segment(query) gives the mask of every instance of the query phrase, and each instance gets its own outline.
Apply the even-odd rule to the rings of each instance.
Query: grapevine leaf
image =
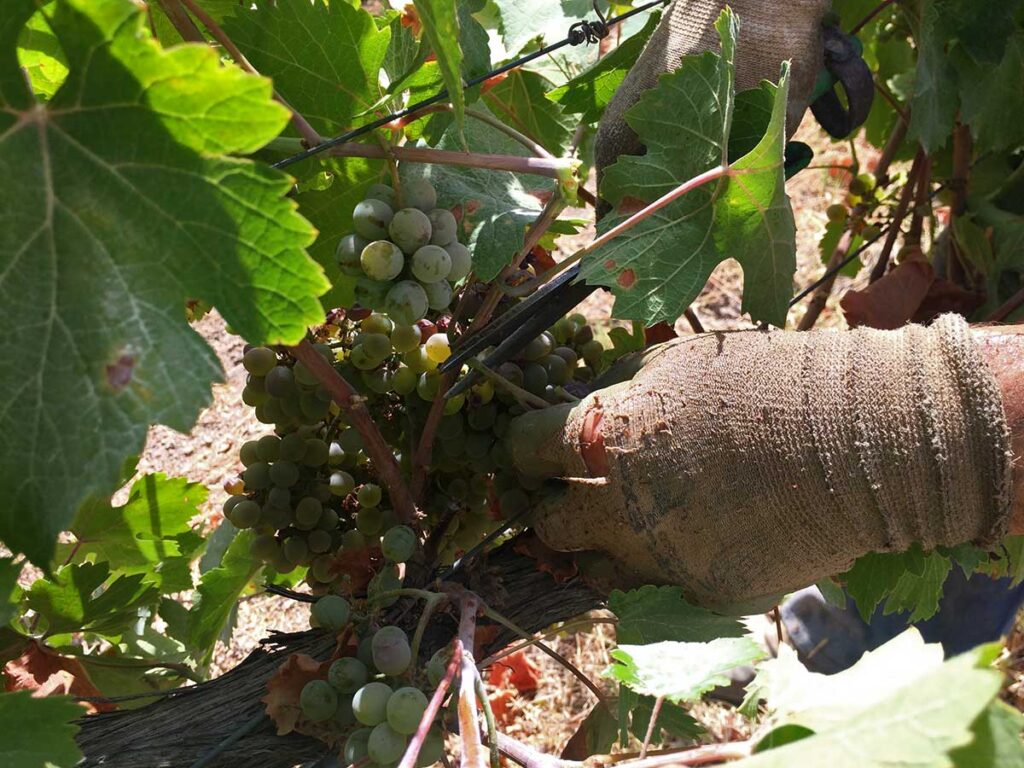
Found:
[[[79,727],[73,722],[85,714],[84,709],[68,697],[61,696],[34,698],[28,690],[0,694],[0,721],[3,725],[3,753],[6,768],[40,768],[44,766],[57,766],[61,768],[71,768],[83,757],[74,739]]]
[[[198,506],[205,501],[207,494],[205,487],[181,478],[168,478],[160,473],[140,477],[132,486],[126,504],[114,507],[108,500],[89,500],[79,511],[70,529],[76,537],[75,556],[80,562],[87,555],[95,555],[95,560],[107,562],[111,568],[121,570],[148,569],[166,564],[168,560],[187,558],[188,552],[183,552],[179,537],[191,531],[189,521],[198,514]],[[192,587],[190,581],[176,588],[183,589]]]
[[[651,744],[661,743],[661,731],[665,732],[672,739],[694,739],[704,731],[701,725],[682,707],[667,701],[662,704],[657,720],[655,732],[652,736]],[[626,697],[630,712],[630,729],[635,737],[645,739],[656,700],[653,696],[641,696],[622,686],[619,695]]]
[[[461,73],[466,80],[488,73],[491,69],[491,64],[489,38],[487,30],[471,15],[486,6],[485,0],[472,0],[468,2],[458,2],[459,46],[462,52]]]
[[[322,314],[316,297],[328,288],[320,271],[302,250],[312,239],[311,229],[284,196],[290,185],[284,174],[223,154],[254,152],[282,129],[288,113],[271,99],[270,82],[223,65],[208,46],[183,45],[164,52],[147,34],[142,9],[130,0],[61,0],[46,19],[68,60],[68,79],[45,107],[37,104],[17,63],[14,44],[22,26],[37,8],[34,0],[11,0],[0,24],[0,170],[20,183],[0,186],[0,296],[12,318],[0,343],[4,359],[20,360],[0,371],[0,485],[8,490],[9,502],[0,513],[0,538],[41,566],[48,563],[56,536],[86,497],[112,492],[123,457],[141,451],[148,424],[163,423],[185,432],[210,398],[210,384],[220,373],[215,354],[185,322],[183,304],[193,297],[215,304],[233,328],[253,343],[295,343]]]
[[[461,76],[462,62],[462,52],[459,44],[460,30],[455,0],[414,0],[414,5],[423,24],[423,34],[428,41],[435,55],[439,69],[446,87],[454,116],[456,131],[461,135],[464,120],[465,100]]]
[[[557,41],[565,37],[571,25],[586,18],[594,20],[593,9],[591,0],[496,0],[501,22],[501,33],[506,48],[512,53],[517,52],[532,40],[539,38],[547,42]]]
[[[1020,712],[1002,701],[997,699],[992,701],[982,714],[976,719],[972,726],[974,738],[970,744],[953,750],[950,754],[955,768],[974,768],[979,765],[988,768],[1024,768],[1024,745],[1021,740],[1021,734],[1024,729],[1024,716]]]
[[[242,531],[235,538],[225,553],[219,566],[206,572],[200,579],[197,601],[190,612],[189,643],[199,658],[209,658],[222,629],[229,620],[238,598],[260,569],[261,563],[251,555],[249,551],[253,536],[252,531]]]
[[[59,44],[47,24],[42,9],[33,14],[26,24],[18,39],[18,60],[29,78],[32,89],[41,100],[47,100],[53,96],[64,81],[68,72],[66,60]],[[47,12],[52,12],[53,0],[44,6]]]
[[[697,701],[706,692],[716,687],[730,684],[727,671],[762,658],[766,652],[750,638],[720,638],[709,642],[682,642],[666,641],[644,645],[620,645],[609,653],[619,663],[611,665],[604,674],[639,693],[656,697],[663,697],[676,703]]]
[[[628,592],[614,591],[610,594],[608,607],[618,617],[617,630],[617,642],[629,644],[644,644],[668,641],[702,642],[722,638],[741,637],[744,633],[743,627],[736,619],[722,616],[686,602],[679,587],[657,587],[648,585]]]
[[[730,256],[739,260],[745,272],[743,306],[753,319],[782,325],[785,321],[795,268],[795,224],[784,186],[783,158],[789,65],[783,64],[767,128],[752,150],[723,171],[719,179],[693,189],[584,258],[580,276],[589,283],[609,286],[616,295],[615,316],[637,320],[648,326],[664,320],[673,321],[697,295],[716,266]],[[685,57],[679,70],[664,77],[625,116],[648,150],[644,156],[623,156],[605,171],[601,196],[617,205],[627,199],[651,202],[677,188],[680,183],[728,163],[734,98],[733,80],[736,22],[728,8],[715,24],[722,42],[722,53]],[[748,132],[758,110],[744,107],[744,133]],[[623,220],[622,215],[604,220],[604,232]]]
[[[356,117],[372,107],[381,95],[378,78],[385,59],[391,34],[390,26],[378,30],[371,15],[346,3],[303,0],[277,0],[277,3],[260,3],[257,10],[237,14],[225,22],[224,29],[258,71],[273,78],[275,86],[319,133],[332,136],[350,127]]]
[[[33,583],[26,594],[26,606],[37,612],[44,621],[48,635],[85,631],[108,636],[116,635],[128,628],[138,617],[138,609],[155,604],[159,597],[159,590],[140,574],[123,575],[115,574],[109,582],[111,571],[107,562],[66,565],[57,570],[52,578],[40,578]]]
[[[582,121],[590,123],[597,122],[653,32],[660,18],[660,13],[652,13],[642,30],[627,39],[585,71],[565,84],[549,92],[547,98],[559,104],[564,112],[570,114],[579,114]]]
[[[975,66],[971,68],[973,77],[965,77],[961,87],[962,105],[962,119],[971,126],[971,130],[978,142],[991,150],[1013,149],[1024,144],[1024,125],[1018,116],[1024,111],[1024,79],[1021,75],[1024,70],[1024,32],[1019,31],[1007,43],[1001,63],[994,67]]]
[[[18,590],[17,581],[22,569],[21,565],[16,563],[12,558],[0,557],[0,626],[6,626],[19,612],[15,601],[15,596]]]
[[[870,553],[857,559],[849,571],[839,577],[864,620],[868,621],[879,604],[884,600],[883,612],[887,615],[894,612],[910,612],[908,621],[912,622],[929,618],[937,611],[943,585],[952,567],[952,560],[940,551],[925,552],[916,544],[904,553]]]
[[[838,768],[948,768],[952,765],[950,753],[971,743],[974,738],[972,726],[998,693],[1003,675],[990,666],[998,649],[994,646],[982,646],[934,667],[910,682],[894,688],[890,679],[862,684],[861,690],[872,689],[868,705],[858,708],[851,706],[841,716],[818,718],[813,711],[805,712],[786,728],[806,719],[819,723],[815,733],[736,763],[737,768],[772,768],[797,765],[827,765]],[[833,688],[828,695],[831,702],[840,701]]]
[[[483,99],[493,113],[498,116],[506,123],[529,137],[554,154],[562,154],[571,136],[569,124],[562,114],[560,108],[546,98],[547,83],[540,75],[527,71],[515,70],[485,93]]]
[[[778,86],[764,80],[758,88],[742,91],[736,94],[732,123],[729,136],[728,157],[739,158],[753,151],[762,140],[771,123]]]
[[[403,178],[428,178],[438,190],[439,207],[461,209],[462,228],[468,233],[467,244],[472,251],[474,272],[480,280],[492,280],[524,244],[526,226],[536,218],[541,209],[539,195],[550,195],[554,189],[554,182],[546,178],[480,169],[437,165],[416,165],[405,163],[402,168]],[[523,156],[528,153],[520,144],[489,126],[473,119],[466,124],[464,132],[467,143],[474,152]],[[460,150],[462,145],[452,125],[444,134],[437,146],[441,149]]]
[[[560,755],[563,760],[584,760],[592,755],[605,754],[611,751],[618,734],[618,720],[605,703],[598,702],[593,707],[568,742]]]

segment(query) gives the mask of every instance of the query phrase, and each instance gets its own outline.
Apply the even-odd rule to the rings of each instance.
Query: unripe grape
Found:
[[[281,551],[284,557],[287,561],[296,565],[302,564],[307,558],[309,554],[308,546],[304,537],[300,535],[293,535],[283,541],[281,547]]]
[[[344,761],[346,765],[351,766],[368,759],[368,743],[371,732],[371,728],[362,728],[355,731],[347,738],[344,748]]]
[[[363,250],[370,241],[354,233],[345,235],[340,239],[335,252],[335,259],[340,269],[345,275],[358,276],[363,274],[360,257]]]
[[[443,409],[443,413],[446,415],[450,415],[458,413],[462,408],[466,401],[466,397],[464,393],[460,393],[451,397],[446,400]]]
[[[406,324],[411,324],[424,317],[429,307],[428,299],[423,287],[414,281],[404,280],[394,284],[386,294],[385,303],[385,309],[390,318],[397,323]]]
[[[434,209],[427,214],[432,226],[431,244],[441,246],[445,246],[455,241],[457,234],[457,223],[455,217],[449,210],[443,209]]]
[[[444,246],[451,259],[451,268],[447,278],[451,283],[456,283],[468,276],[472,269],[472,254],[466,246],[456,241]]]
[[[396,626],[384,626],[373,635],[372,646],[373,662],[377,669],[385,675],[398,676],[404,673],[409,667],[411,660],[411,651],[406,633],[400,628]]]
[[[280,551],[276,538],[271,534],[262,534],[254,537],[250,545],[250,553],[258,559],[264,562],[269,562],[279,555]]]
[[[337,690],[343,693],[353,693],[366,684],[369,678],[369,673],[365,665],[356,658],[352,657],[343,657],[332,663],[328,672],[328,682]]]
[[[254,440],[244,442],[239,451],[239,458],[243,465],[247,467],[254,463],[261,460],[259,453],[259,442]]]
[[[389,699],[387,705],[387,722],[393,730],[400,734],[411,734],[416,731],[428,705],[428,699],[419,689],[412,687],[403,687],[395,691]]]
[[[310,531],[307,537],[307,543],[311,552],[319,554],[327,552],[331,547],[333,540],[330,531],[320,528],[318,522],[318,529]],[[324,510],[325,513],[332,510]]]
[[[829,221],[838,223],[845,221],[848,217],[848,209],[844,205],[836,203],[829,206],[826,210],[826,215]]]
[[[386,704],[392,693],[392,689],[386,684],[379,682],[370,682],[358,689],[353,696],[353,711],[357,720],[364,725],[373,726],[386,721]]]
[[[364,508],[359,510],[356,515],[356,525],[359,532],[365,536],[374,536],[380,533],[383,526],[383,517],[380,510],[376,507],[372,508]]]
[[[360,324],[360,330],[365,333],[374,333],[388,335],[391,333],[394,327],[394,323],[384,315],[379,313],[372,313],[370,316],[362,320]]]
[[[496,372],[503,378],[509,382],[517,386],[522,387],[524,383],[524,373],[522,368],[518,365],[512,362],[501,363]]]
[[[542,395],[549,382],[546,369],[538,363],[532,362],[526,364],[523,368],[523,387],[528,391],[537,395]]]
[[[365,333],[360,336],[360,344],[368,355],[374,358],[383,359],[391,355],[393,350],[392,344],[390,339],[387,335],[380,333]]]
[[[360,257],[360,264],[365,274],[373,280],[382,281],[390,281],[399,275],[404,267],[405,259],[400,249],[392,242],[385,240],[378,240],[370,243],[362,250]]]
[[[276,530],[287,528],[292,524],[292,513],[290,507],[278,507],[268,503],[263,506],[260,521],[264,523]]]
[[[329,555],[320,555],[315,557],[310,565],[309,573],[318,581],[323,583],[328,584],[334,580],[334,559]]]
[[[598,370],[603,363],[604,347],[597,339],[592,339],[584,344],[581,349],[581,353],[584,360],[591,368]]]
[[[390,376],[390,384],[393,390],[398,394],[404,396],[410,394],[415,390],[418,380],[417,376],[407,365],[399,365]]]
[[[453,291],[450,283],[446,279],[432,283],[422,285],[428,301],[428,307],[436,311],[441,311],[446,309],[450,306],[453,295]]]
[[[383,368],[376,368],[378,369],[363,372],[361,378],[365,386],[372,392],[381,395],[387,394],[391,390],[390,377],[389,373]]]
[[[367,746],[369,758],[379,765],[389,765],[398,761],[404,753],[408,740],[405,736],[396,732],[387,722],[379,724],[372,729]]]
[[[243,366],[247,372],[259,377],[264,377],[277,365],[277,357],[275,353],[272,349],[265,347],[252,347],[243,354],[242,361]]]
[[[331,493],[336,496],[345,496],[353,490],[355,485],[352,475],[342,470],[338,470],[331,474],[329,482]]]
[[[339,595],[326,595],[313,604],[311,614],[319,626],[330,631],[338,632],[348,624],[351,612],[349,602]]]
[[[312,467],[318,467],[327,463],[329,455],[329,447],[325,440],[317,438],[308,438],[305,442],[305,450],[302,457],[302,462],[305,466]]]
[[[290,367],[282,365],[277,365],[265,376],[265,384],[266,390],[271,396],[283,398],[292,395],[295,391],[294,375]]]
[[[237,527],[243,529],[253,527],[259,523],[261,511],[260,506],[249,498],[235,505],[230,512],[230,521]]]
[[[444,756],[444,738],[440,731],[436,729],[432,729],[427,735],[420,750],[420,752],[415,763],[415,768],[425,768],[441,761]]]
[[[242,474],[244,484],[246,491],[254,491],[268,488],[271,484],[271,466],[264,462],[257,462],[250,465]]]
[[[573,344],[579,348],[589,342],[594,338],[594,334],[593,330],[589,325],[583,324],[578,327],[573,337]]]
[[[363,449],[363,442],[358,430],[353,427],[348,427],[338,435],[338,442],[345,452],[353,455]]]
[[[406,525],[391,527],[384,535],[382,539],[381,548],[384,557],[396,563],[403,563],[409,560],[415,551],[417,540],[414,531]]]
[[[425,213],[415,208],[406,208],[396,212],[388,228],[390,240],[404,252],[410,254],[429,243],[432,233],[429,219]]]
[[[362,344],[356,344],[352,349],[349,356],[349,362],[357,369],[361,371],[369,371],[380,366],[383,361],[383,358],[373,356],[369,354]]]
[[[333,717],[338,705],[338,699],[337,694],[325,680],[311,680],[304,686],[300,695],[300,706],[305,717],[314,722],[323,722]]]
[[[284,461],[293,462],[299,461],[304,455],[306,448],[306,438],[297,432],[286,435],[281,439],[278,454],[278,458]]]
[[[362,508],[372,508],[378,506],[382,497],[382,491],[379,485],[367,483],[360,487],[357,493],[357,498]]]
[[[399,354],[403,354],[417,348],[421,342],[421,334],[417,325],[413,324],[396,324],[390,334],[390,340],[394,350]]]
[[[443,647],[432,655],[425,668],[428,680],[431,686],[436,688],[445,675],[447,666],[450,661],[450,649],[447,647]]]
[[[450,341],[446,333],[438,333],[428,338],[424,346],[427,356],[433,361],[439,364],[442,363],[451,356]]]
[[[432,184],[425,179],[420,178],[405,182],[402,186],[403,199],[406,205],[420,210],[425,213],[437,208],[437,196],[436,191]]]
[[[322,513],[322,505],[320,501],[310,495],[301,499],[297,504],[295,508],[296,526],[303,530],[310,530],[314,528],[318,522]]]
[[[422,345],[402,356],[402,361],[415,373],[420,374],[422,373],[436,371],[438,364],[427,356],[425,348]]]
[[[259,459],[262,461],[267,462],[277,461],[280,457],[281,443],[281,439],[278,435],[272,434],[262,436],[257,442]]]
[[[416,390],[421,399],[430,402],[434,400],[440,388],[442,377],[435,370],[425,372],[421,374],[418,381]]]
[[[365,199],[375,199],[387,203],[391,208],[395,208],[395,190],[391,187],[385,184],[379,183],[373,183],[367,190],[364,196]]]
[[[529,342],[523,350],[522,354],[523,358],[529,361],[536,361],[549,355],[554,349],[554,341],[550,334],[543,332],[537,337]]]
[[[329,447],[329,452],[328,461],[329,465],[334,466],[339,465],[345,461],[347,455],[345,451],[337,441],[332,441]]]
[[[229,519],[229,516],[234,507],[248,498],[244,495],[240,494],[235,494],[228,497],[222,506],[222,511],[225,517]]]
[[[361,532],[357,530],[352,530],[342,533],[342,548],[349,551],[356,551],[364,549],[366,545],[365,538]]]
[[[292,500],[290,489],[275,486],[268,491],[267,500],[270,505],[279,508],[290,509]]]
[[[551,354],[542,359],[540,362],[547,372],[549,380],[552,384],[559,385],[563,385],[571,379],[571,373],[565,359],[559,355]]]
[[[387,294],[390,287],[389,283],[377,281],[363,275],[356,280],[354,288],[355,301],[362,307],[376,310],[385,308]]]
[[[444,280],[449,274],[451,267],[451,258],[445,249],[437,245],[425,245],[415,251],[412,257],[411,271],[416,279],[425,284],[433,283]]]
[[[269,472],[271,482],[278,487],[291,487],[299,480],[299,471],[297,466],[293,463],[289,461],[277,461],[270,467]]]
[[[352,215],[354,228],[357,234],[368,240],[379,240],[387,238],[389,225],[395,215],[392,208],[385,202],[374,199],[369,199],[360,202],[355,207]]]

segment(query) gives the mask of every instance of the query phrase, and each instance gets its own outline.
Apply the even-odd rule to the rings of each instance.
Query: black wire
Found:
[[[273,167],[282,168],[321,153],[333,147],[359,137],[392,121],[404,118],[424,108],[448,99],[449,93],[448,89],[443,89],[432,96],[411,106],[377,119],[369,123],[330,139],[316,146],[273,163]],[[465,91],[491,78],[521,66],[540,57],[547,55],[567,45],[574,45],[581,42],[576,34],[571,34],[561,41],[549,45],[465,82],[462,87]],[[618,16],[603,21],[606,29],[631,17],[659,5],[666,5],[670,0],[653,0]]]

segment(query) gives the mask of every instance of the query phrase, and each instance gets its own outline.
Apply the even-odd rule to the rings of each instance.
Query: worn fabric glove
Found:
[[[916,541],[926,548],[972,542],[988,545],[1004,535],[1010,516],[1011,453],[1000,392],[962,318],[946,314],[929,327],[909,326],[897,331],[744,331],[683,338],[649,349],[633,379],[595,392],[578,403],[528,414],[512,422],[507,444],[521,472],[564,479],[564,488],[539,506],[531,522],[546,545],[562,551],[589,550],[603,553],[615,571],[610,580],[622,588],[648,583],[680,585],[693,601],[717,609],[758,609],[772,604],[780,594],[846,570],[857,556],[873,551],[903,551]]]
[[[821,21],[830,7],[830,0],[793,0],[783,3],[764,0],[674,0],[664,13],[662,20],[607,107],[598,129],[595,150],[595,159],[599,174],[621,154],[640,154],[642,149],[637,136],[624,120],[624,113],[635,104],[645,90],[656,85],[659,75],[677,69],[683,55],[719,50],[720,43],[713,24],[728,3],[739,18],[740,28],[736,57],[736,89],[741,90],[755,88],[762,79],[777,81],[782,61],[791,60],[792,66],[787,123],[790,136],[796,130],[807,107],[822,61]]]

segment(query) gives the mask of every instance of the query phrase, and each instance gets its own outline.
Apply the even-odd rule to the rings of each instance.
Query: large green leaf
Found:
[[[951,757],[956,768],[974,768],[981,766],[988,768],[1024,768],[1024,745],[1020,736],[1024,730],[1024,714],[1000,700],[996,699],[990,703],[986,709],[975,721],[972,726],[974,737],[971,743],[952,752]]]
[[[461,133],[463,126],[465,103],[461,74],[462,68],[462,53],[459,42],[460,32],[456,4],[456,0],[414,0],[414,5],[422,22],[424,37],[428,40],[436,58],[442,78],[445,84],[454,115],[456,130]]]
[[[789,65],[783,64],[769,119],[753,149],[733,163],[728,154],[735,97],[733,85],[736,19],[727,8],[716,24],[722,43],[722,53],[685,57],[679,70],[663,77],[625,116],[648,150],[642,157],[623,156],[605,171],[601,196],[616,205],[626,201],[652,202],[694,177],[721,168],[723,175],[688,192],[586,257],[581,268],[582,280],[611,287],[616,296],[615,315],[650,325],[678,317],[700,291],[719,262],[731,257],[740,261],[745,273],[743,307],[756,320],[782,325],[786,317],[795,267],[795,225],[784,187],[783,158]],[[602,221],[602,232],[623,221],[623,214]],[[755,108],[744,112],[745,121],[758,114]]]
[[[680,588],[667,586],[657,587],[648,585],[628,592],[613,591],[609,597],[608,608],[617,616],[616,635],[618,643],[631,644],[645,644],[666,641],[701,642],[722,638],[741,637],[744,633],[743,627],[735,618],[725,617],[689,603],[684,599]]]
[[[766,652],[750,638],[720,638],[709,642],[679,642],[667,641],[643,645],[620,645],[610,653],[616,663],[607,668],[605,674],[639,693],[658,698],[663,697],[678,703],[698,701],[704,693],[720,686],[728,685],[730,681],[725,672],[762,658]]]
[[[1019,120],[1024,108],[1024,31],[1018,31],[1006,44],[1002,61],[995,68],[979,65],[969,68],[971,74],[962,75],[964,83],[961,88],[962,100],[962,119],[971,126],[972,134],[986,150],[1016,149],[1024,144],[1024,121]]]
[[[225,154],[254,152],[281,130],[288,113],[271,99],[270,82],[221,65],[214,49],[186,44],[164,52],[147,34],[143,10],[130,0],[59,0],[47,21],[68,59],[69,77],[45,107],[36,102],[17,63],[15,44],[23,23],[36,11],[34,0],[9,0],[0,23],[0,175],[18,182],[0,185],[0,296],[9,318],[0,345],[2,359],[19,361],[0,370],[0,485],[9,494],[0,514],[0,539],[41,565],[49,561],[57,532],[65,527],[84,498],[113,491],[123,457],[140,452],[149,423],[163,423],[185,432],[210,398],[210,383],[221,374],[214,353],[185,322],[183,303],[191,297],[215,305],[234,329],[252,342],[295,343],[322,314],[316,297],[328,288],[320,270],[302,249],[312,241],[312,230],[285,197],[290,185],[286,175]]]
[[[29,78],[32,89],[40,100],[46,100],[53,96],[64,81],[68,72],[66,61],[62,50],[45,19],[44,13],[40,9],[27,22],[18,39],[18,60]],[[51,13],[55,0],[51,0],[43,7]]]
[[[500,15],[502,36],[506,47],[511,53],[517,52],[532,40],[539,39],[547,43],[555,42],[567,36],[570,25],[584,19],[595,20],[591,0],[494,0]],[[602,11],[607,10],[607,3],[601,2]]]
[[[57,768],[72,768],[82,757],[74,738],[79,728],[72,722],[85,714],[84,708],[68,697],[56,697],[34,698],[28,690],[0,694],[0,750],[5,768],[43,768],[48,765]]]
[[[904,553],[870,553],[859,558],[850,570],[839,577],[866,622],[884,599],[884,613],[910,612],[910,621],[926,620],[936,612],[944,583],[952,567],[952,559],[938,551],[924,553],[920,546],[916,545]]]
[[[200,581],[197,600],[190,612],[189,623],[189,643],[199,658],[209,658],[215,643],[231,616],[239,597],[261,568],[262,563],[253,557],[249,550],[253,536],[252,531],[240,531],[225,553],[219,566],[203,574]]]
[[[103,635],[117,635],[131,626],[138,618],[140,608],[156,604],[160,591],[140,574],[127,575],[115,574],[112,579],[108,563],[83,563],[61,567],[51,578],[38,578],[26,592],[26,605],[38,614],[48,635],[85,631]]]
[[[275,87],[322,135],[333,135],[352,127],[356,117],[371,108],[381,95],[378,79],[391,35],[390,27],[378,29],[368,13],[343,2],[326,3],[321,0],[278,0],[274,3],[260,3],[257,10],[237,13],[225,23],[225,30],[259,72],[273,78]]]
[[[554,154],[562,154],[571,137],[570,123],[562,113],[560,107],[546,98],[547,83],[538,73],[513,70],[508,76],[485,93],[483,99],[493,113],[506,123],[532,139]]]

